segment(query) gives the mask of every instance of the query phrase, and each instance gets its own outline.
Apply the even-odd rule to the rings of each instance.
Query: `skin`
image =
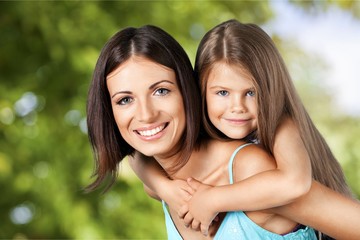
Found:
[[[212,140],[203,148],[198,151],[194,152],[188,163],[174,175],[172,177],[176,179],[185,179],[191,176],[206,184],[218,186],[225,186],[229,184],[228,163],[231,155],[241,142],[221,142]],[[275,163],[274,159],[256,145],[252,145],[246,147],[239,151],[235,158],[233,166],[234,181],[237,182],[245,179],[255,174],[275,168]],[[282,234],[290,232],[295,227],[297,223],[274,213],[269,211],[255,211],[251,212],[247,212],[247,216],[255,223],[263,228],[275,233]],[[176,217],[173,217],[173,221],[177,224],[177,228],[187,233],[187,230],[193,228],[197,229],[198,227],[197,222],[192,222],[191,228],[185,228],[180,219]],[[210,226],[209,235],[213,237],[214,229],[218,228],[218,223],[214,223],[215,226]],[[205,159],[208,161],[199,161],[196,159]],[[176,216],[176,212],[173,212],[172,216]],[[223,216],[220,213],[220,220]],[[188,239],[193,239],[189,237]]]
[[[161,65],[140,57],[132,57],[107,76],[107,85],[111,97],[112,107],[116,123],[123,138],[133,147],[148,156],[153,156],[157,158],[162,167],[166,169],[170,161],[169,160],[177,151],[177,147],[176,143],[179,142],[185,127],[185,116],[184,107],[182,103],[182,96],[177,85],[176,78],[174,71]]]
[[[251,76],[247,72],[240,68],[230,66],[226,64],[219,63],[214,66],[208,78],[206,91],[207,107],[210,120],[216,128],[229,137],[233,139],[241,139],[245,137],[257,128],[257,110],[255,94],[255,90]]]

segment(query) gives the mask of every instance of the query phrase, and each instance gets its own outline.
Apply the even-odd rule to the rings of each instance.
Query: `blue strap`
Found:
[[[244,144],[238,147],[233,153],[230,159],[228,167],[229,174],[229,178],[230,184],[233,184],[234,180],[233,182],[233,162],[235,157],[239,150],[249,145],[254,144],[252,143],[248,143]]]

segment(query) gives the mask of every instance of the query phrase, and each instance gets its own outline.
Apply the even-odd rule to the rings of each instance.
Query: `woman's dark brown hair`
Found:
[[[147,25],[139,28],[126,28],[116,33],[104,46],[97,61],[88,95],[87,108],[87,119],[89,140],[92,146],[95,158],[95,166],[94,175],[96,178],[94,182],[87,187],[87,191],[96,189],[110,175],[111,180],[106,189],[112,185],[117,175],[118,165],[126,156],[133,154],[135,150],[123,139],[116,125],[112,110],[110,98],[106,83],[106,77],[113,71],[126,61],[132,56],[136,56],[143,57],[167,67],[171,69],[175,72],[177,83],[182,94],[183,98],[183,104],[185,109],[187,125],[180,143],[179,148],[180,155],[179,162],[173,166],[173,170],[178,168],[185,164],[198,141],[201,119],[201,102],[197,83],[194,79],[194,75],[191,63],[185,51],[176,40],[163,30],[154,26]]]

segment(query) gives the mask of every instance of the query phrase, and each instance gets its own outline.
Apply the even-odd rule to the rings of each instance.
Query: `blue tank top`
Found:
[[[269,231],[259,226],[255,223],[242,211],[238,211],[234,212],[228,212],[222,222],[213,239],[216,240],[236,240],[240,239],[245,240],[266,240],[264,239],[273,240],[316,240],[317,238],[315,232],[312,228],[308,227],[283,235],[276,234]],[[163,209],[165,214],[165,219],[167,234],[169,240],[182,240],[181,236],[172,220],[164,201],[162,201],[163,205]],[[232,155],[229,162],[228,168],[229,172],[230,184],[233,184],[233,162],[234,158],[239,150],[248,145],[253,143],[249,143],[241,146],[236,149]]]

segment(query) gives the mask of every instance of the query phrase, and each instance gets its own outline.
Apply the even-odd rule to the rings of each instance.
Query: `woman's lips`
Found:
[[[164,130],[168,125],[168,123],[163,123],[160,125],[144,128],[133,130],[138,134],[143,137],[148,138],[152,137],[158,134]]]

